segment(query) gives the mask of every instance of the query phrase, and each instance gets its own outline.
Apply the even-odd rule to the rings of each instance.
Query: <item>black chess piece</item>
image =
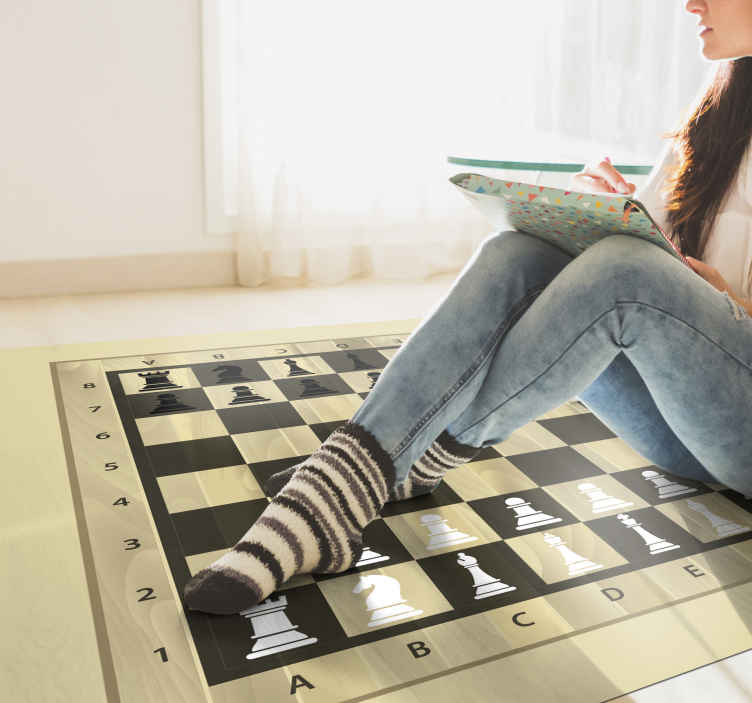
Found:
[[[232,388],[232,390],[237,396],[228,404],[236,404],[260,402],[264,401],[268,401],[271,399],[255,394],[248,386],[240,385]]]
[[[363,370],[372,368],[372,365],[366,363],[360,359],[356,353],[352,352],[347,352],[346,355],[348,357],[352,360],[353,364],[353,370]]]
[[[381,374],[381,372],[370,372],[366,374],[369,378],[371,381],[371,385],[370,385],[368,390],[372,390],[375,385]]]
[[[139,376],[145,378],[146,385],[139,392],[170,388],[178,388],[183,387],[171,382],[168,377],[170,370],[164,370],[166,371],[142,372],[137,373]]]
[[[314,379],[301,379],[304,389],[300,397],[303,398],[324,395],[337,392],[320,385],[318,381]]]
[[[289,367],[288,377],[292,376],[303,375],[310,375],[312,372],[300,368],[295,360],[287,358],[282,362]]]
[[[220,365],[211,370],[214,372],[219,372],[219,376],[217,380],[217,384],[224,384],[248,382],[252,380],[245,377],[242,372],[242,367],[235,365]]]
[[[157,396],[159,400],[159,405],[149,413],[150,415],[157,414],[189,410],[196,410],[195,407],[184,404],[178,400],[176,394],[172,393],[162,393]]]

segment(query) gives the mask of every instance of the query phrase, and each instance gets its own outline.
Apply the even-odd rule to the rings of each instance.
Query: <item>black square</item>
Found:
[[[563,417],[537,420],[537,424],[541,425],[568,445],[571,445],[614,438],[618,436],[593,414],[589,413],[576,414]]]
[[[239,465],[245,462],[237,447],[230,436],[219,436],[210,438],[198,439],[147,446],[144,449],[149,458],[155,476],[163,476],[172,475],[200,470]]]
[[[491,609],[537,597],[541,595],[524,575],[531,571],[513,550],[502,541],[496,541],[491,543],[474,547],[470,546],[463,551],[447,553],[417,560],[419,564],[441,592],[458,612],[468,613]],[[479,589],[475,589],[473,572],[459,563],[459,559],[466,559],[460,555],[477,559],[477,566],[489,577],[499,579],[498,583]],[[476,598],[476,596],[504,588],[513,586],[514,590]]]
[[[154,392],[137,396],[137,395],[126,396],[134,418],[153,417],[159,417],[167,415],[180,414],[189,412],[210,410],[214,409],[209,399],[200,387],[180,390],[168,390],[161,393]],[[164,401],[169,400],[160,396],[173,396],[172,403],[168,404]]]
[[[612,476],[648,503],[654,505],[713,492],[711,488],[699,481],[675,475],[655,465],[613,473]],[[677,484],[673,486],[665,484]]]
[[[542,486],[599,476],[606,473],[595,464],[570,447],[562,447],[510,456],[506,458],[517,467],[537,485]]]
[[[171,514],[171,518],[181,544],[183,554],[187,556],[216,550],[233,547],[258,518],[269,503],[264,499],[245,501],[215,507],[184,511]]]
[[[535,488],[510,494],[493,496],[467,502],[499,535],[505,539],[580,522],[577,518],[543,489]],[[547,521],[547,516],[557,522]]]
[[[711,545],[705,545],[657,509],[651,507],[633,510],[626,509],[620,518],[617,514],[587,521],[587,527],[591,529],[616,550],[637,569],[667,561],[672,561],[696,552],[711,548]],[[634,519],[641,532],[629,526]],[[651,539],[651,544],[646,543],[646,539]]]

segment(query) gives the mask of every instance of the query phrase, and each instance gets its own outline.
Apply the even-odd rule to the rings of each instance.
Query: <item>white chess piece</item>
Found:
[[[617,517],[625,526],[633,530],[642,537],[646,546],[649,546],[650,555],[666,552],[680,547],[680,545],[669,542],[654,535],[641,526],[637,521],[628,514],[620,513]]]
[[[382,555],[370,549],[370,547],[364,547],[358,561],[356,562],[355,567],[359,567],[391,559],[388,555]]]
[[[369,588],[373,589],[366,599],[366,610],[372,613],[368,626],[372,627],[422,614],[423,610],[417,610],[406,604],[406,600],[402,598],[400,584],[396,578],[377,574],[369,574],[361,576],[352,592],[357,594]]]
[[[426,549],[431,550],[473,541],[477,540],[477,537],[468,535],[447,525],[447,519],[442,519],[440,515],[434,514],[427,514],[420,518],[421,523],[429,529],[430,537]]]
[[[239,613],[250,621],[254,635],[250,638],[256,641],[250,653],[246,655],[246,659],[253,659],[291,649],[315,643],[319,640],[297,631],[298,626],[293,626],[284,611],[288,604],[286,595],[280,595],[277,599],[270,597],[255,606]]]
[[[477,558],[471,556],[464,553],[458,553],[457,563],[467,569],[473,579],[473,584],[475,588],[475,600],[480,599],[515,590],[517,588],[503,583],[497,578],[493,578],[479,567]]]
[[[565,564],[568,568],[568,576],[580,576],[588,572],[596,569],[603,568],[603,565],[597,564],[590,560],[579,555],[565,545],[562,538],[550,533],[545,532],[543,538],[552,548],[556,548],[564,559]]]
[[[658,497],[661,499],[698,491],[697,489],[674,482],[665,477],[664,475],[652,470],[645,470],[640,473],[643,477],[653,482],[658,491]]]
[[[577,487],[581,494],[586,494],[587,498],[591,504],[592,514],[597,514],[608,511],[622,510],[634,504],[629,502],[607,495],[604,490],[589,482],[578,484]]]
[[[562,518],[553,517],[533,508],[530,503],[519,497],[510,497],[505,500],[506,505],[514,511],[517,523],[515,528],[519,531],[562,521]]]
[[[689,507],[705,516],[716,533],[720,537],[726,537],[742,533],[751,529],[718,515],[711,511],[709,507],[702,503],[691,499],[687,499],[686,503]]]

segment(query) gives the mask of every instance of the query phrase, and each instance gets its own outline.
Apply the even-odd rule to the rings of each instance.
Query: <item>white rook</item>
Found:
[[[246,655],[246,659],[253,659],[290,649],[316,643],[318,638],[311,638],[297,630],[298,626],[293,626],[284,611],[288,604],[286,596],[281,595],[275,599],[270,597],[261,603],[240,613],[244,617],[250,620],[251,626],[254,634],[251,638],[256,641],[250,653]]]

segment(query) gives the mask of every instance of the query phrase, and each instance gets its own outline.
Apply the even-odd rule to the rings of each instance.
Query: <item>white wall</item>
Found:
[[[202,167],[201,52],[200,0],[65,0],[1,0],[0,15],[0,262],[134,255],[176,252],[231,251],[231,236],[204,235],[204,201]]]

